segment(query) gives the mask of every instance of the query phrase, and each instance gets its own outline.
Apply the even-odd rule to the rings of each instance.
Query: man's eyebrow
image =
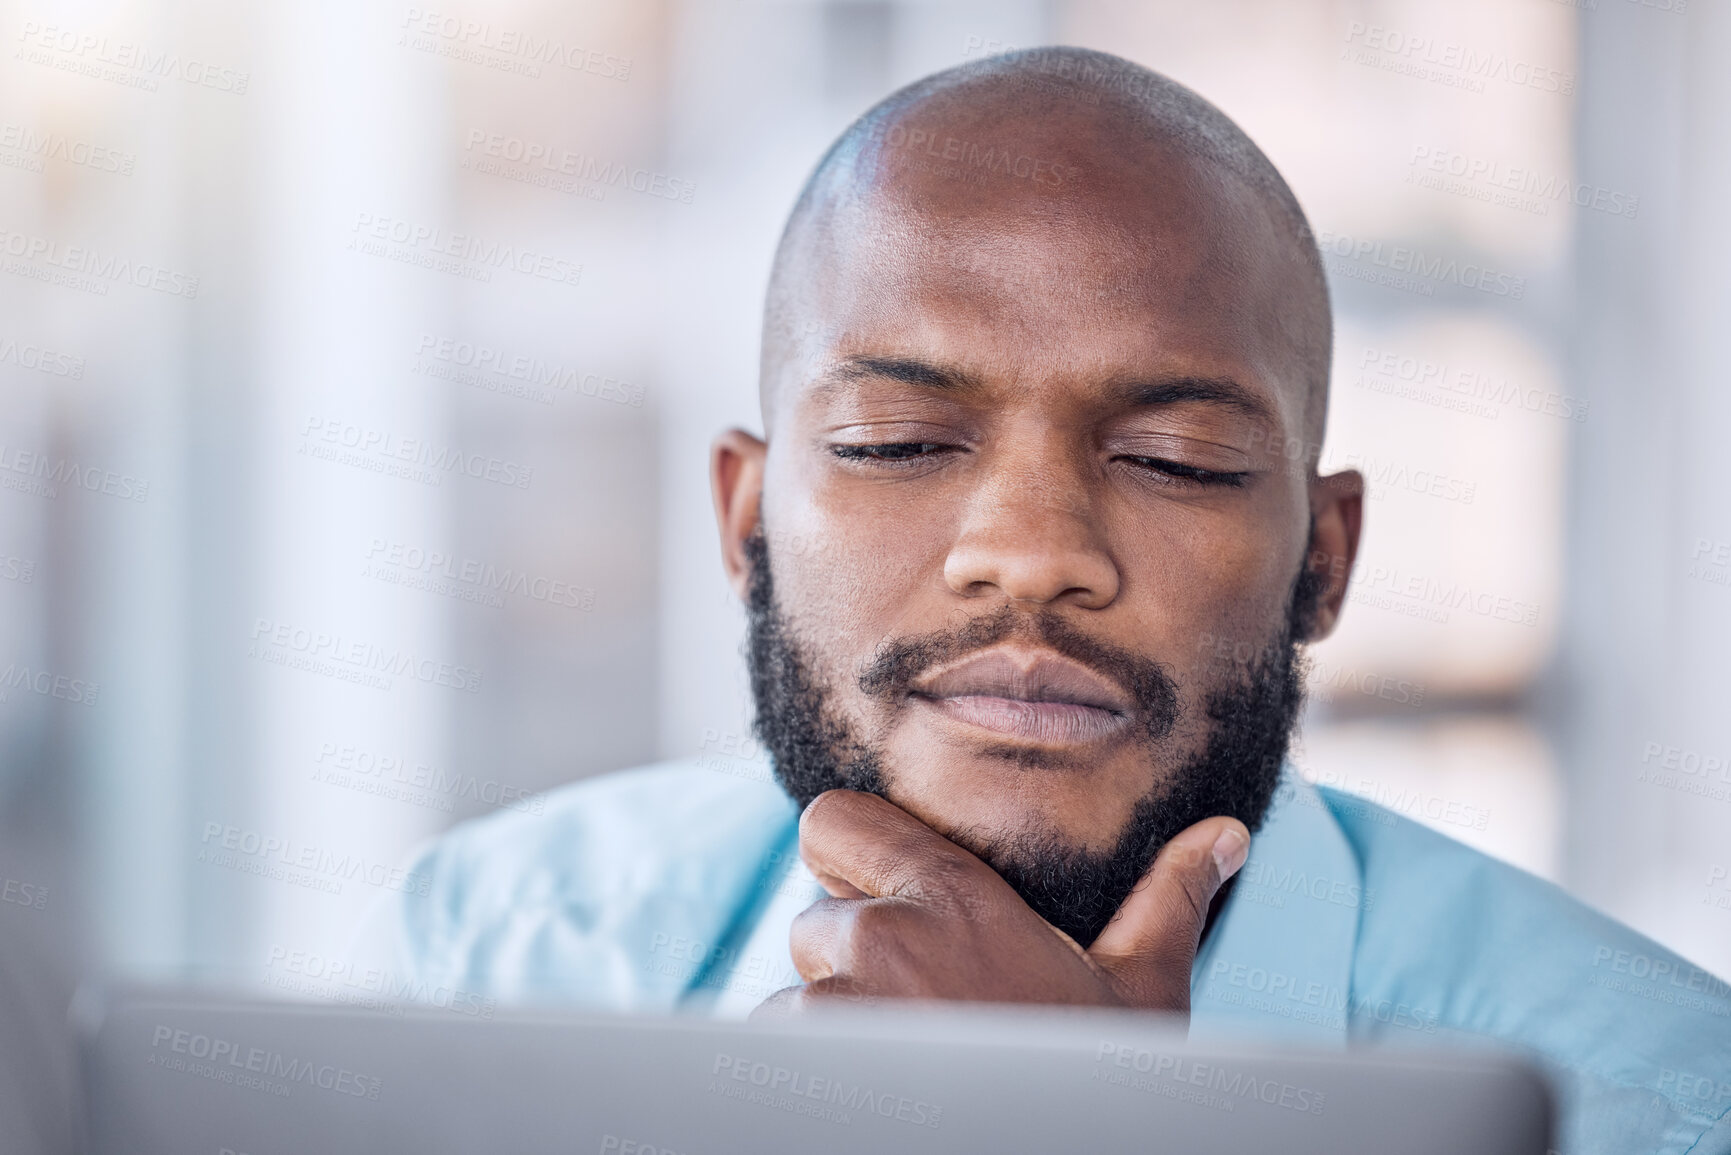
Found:
[[[889,356],[850,356],[845,358],[824,375],[825,383],[830,385],[854,381],[868,377],[880,377],[908,384],[943,390],[959,390],[977,388],[982,382],[974,375],[959,368],[932,363],[913,357]]]
[[[1276,417],[1270,405],[1254,391],[1230,378],[1180,376],[1150,380],[1132,380],[1109,388],[1126,404],[1137,407],[1153,407],[1195,402],[1230,407],[1259,422],[1272,423]],[[939,390],[957,391],[981,388],[981,378],[961,368],[929,362],[916,357],[854,355],[842,359],[824,375],[817,388],[824,389],[870,377],[876,377]]]
[[[1274,423],[1276,416],[1269,404],[1255,392],[1230,378],[1175,377],[1149,381],[1137,380],[1120,385],[1115,390],[1128,405],[1151,407],[1196,402],[1219,405],[1235,409],[1247,416],[1264,423]]]

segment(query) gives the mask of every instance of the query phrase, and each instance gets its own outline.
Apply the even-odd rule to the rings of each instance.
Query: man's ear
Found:
[[[1306,565],[1322,577],[1323,583],[1306,641],[1320,641],[1331,634],[1339,620],[1358,547],[1362,527],[1364,479],[1355,469],[1313,479],[1310,489],[1313,528]]]
[[[743,602],[749,588],[750,566],[743,544],[760,525],[760,509],[767,449],[766,442],[740,429],[731,429],[718,436],[712,446],[711,461],[712,491],[720,534],[724,566],[731,586]]]

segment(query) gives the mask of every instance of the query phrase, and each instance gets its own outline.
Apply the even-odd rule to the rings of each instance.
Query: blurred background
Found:
[[[757,327],[772,247],[801,181],[832,138],[875,100],[928,72],[1013,48],[1064,42],[1106,49],[1165,72],[1216,102],[1260,143],[1299,194],[1324,246],[1338,317],[1326,469],[1356,466],[1370,479],[1366,537],[1342,630],[1316,650],[1298,767],[1540,874],[1720,974],[1731,974],[1731,487],[1724,473],[1731,428],[1731,230],[1721,204],[1731,176],[1731,8],[1698,0],[930,0],[597,0],[391,3],[175,0],[6,1],[0,22],[0,934],[40,977],[224,975],[312,995],[339,993],[288,957],[336,959],[413,845],[467,816],[539,806],[538,792],[584,776],[686,754],[733,773],[752,752],[739,608],[722,580],[706,478],[708,442],[726,425],[756,427]]]

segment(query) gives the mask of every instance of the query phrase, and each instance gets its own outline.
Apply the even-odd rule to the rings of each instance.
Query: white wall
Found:
[[[1723,207],[1731,178],[1731,88],[1725,62],[1731,50],[1731,13],[1722,5],[1689,5],[1684,13],[1604,0],[1582,20],[1582,90],[1577,138],[1582,168],[1642,192],[1637,222],[1609,222],[1582,216],[1576,238],[1572,381],[1595,406],[1574,445],[1571,485],[1568,616],[1557,676],[1562,690],[1557,717],[1568,775],[1568,883],[1584,897],[1721,974],[1731,973],[1731,787],[1731,564],[1731,487],[1724,448],[1731,433],[1731,350],[1723,339],[1731,307],[1731,223]]]

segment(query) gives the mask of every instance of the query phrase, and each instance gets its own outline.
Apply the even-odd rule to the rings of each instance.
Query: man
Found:
[[[553,797],[544,816],[504,815],[453,830],[416,865],[431,887],[383,927],[401,969],[429,986],[625,1009],[790,1014],[829,999],[937,998],[1153,1008],[1187,1015],[1197,1035],[1248,1032],[1313,1043],[1485,1036],[1539,1054],[1561,1072],[1568,1151],[1731,1151],[1731,1000],[1723,983],[1542,883],[1383,811],[1310,786],[1281,768],[1300,698],[1297,648],[1334,628],[1359,537],[1363,481],[1354,473],[1317,476],[1331,351],[1331,312],[1320,260],[1300,207],[1270,163],[1224,115],[1186,89],[1125,61],[1084,50],[1047,48],[946,71],[894,94],[849,129],[819,164],[791,216],[770,279],[761,379],[764,439],[733,430],[715,443],[712,474],[725,566],[749,610],[751,681],[775,786],[742,761],[671,764],[581,783]],[[1247,865],[1263,901],[1223,885]]]

